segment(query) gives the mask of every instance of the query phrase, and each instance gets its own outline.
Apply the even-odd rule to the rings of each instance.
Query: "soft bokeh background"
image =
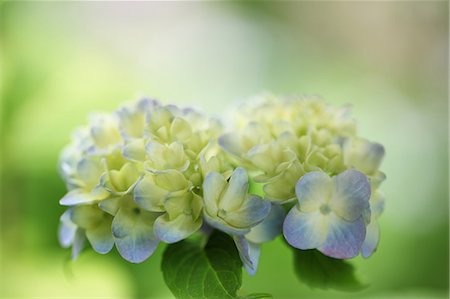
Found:
[[[164,284],[160,270],[161,246],[152,258],[140,265],[128,264],[115,253],[103,256],[87,250],[75,263],[69,262],[69,252],[60,248],[56,239],[58,219],[63,210],[57,203],[66,190],[56,171],[58,153],[75,127],[84,123],[89,112],[114,109],[122,102],[146,95],[177,104],[202,107],[205,112],[221,115],[229,103],[266,91],[282,94],[320,94],[333,105],[352,104],[362,135],[385,144],[387,154],[382,168],[389,176],[382,189],[387,195],[386,211],[381,219],[382,237],[378,252],[368,260],[354,259],[358,276],[370,286],[362,292],[351,294],[313,290],[299,283],[294,276],[290,251],[279,239],[264,246],[259,271],[255,277],[244,276],[244,292],[270,292],[277,298],[328,298],[332,297],[377,298],[448,298],[448,215],[448,59],[448,2],[381,2],[130,2],[15,2],[0,2],[1,82],[1,247],[0,297],[53,297],[170,298],[171,294]]]

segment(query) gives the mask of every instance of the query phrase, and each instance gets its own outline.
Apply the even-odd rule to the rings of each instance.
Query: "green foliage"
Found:
[[[294,262],[295,272],[299,280],[313,288],[329,289],[329,288],[338,290],[349,291],[355,291],[363,289],[365,286],[355,277],[354,268],[351,264],[344,260],[335,259],[324,255],[316,250],[300,250],[294,249]]]
[[[162,263],[162,269],[165,282],[176,298],[237,298],[237,292],[242,283],[242,264],[233,241],[228,235],[214,231],[204,249],[196,243],[188,241],[182,241],[168,246],[164,253]]]
[[[266,293],[253,293],[240,298],[244,299],[265,299],[272,298],[274,297],[270,294]]]

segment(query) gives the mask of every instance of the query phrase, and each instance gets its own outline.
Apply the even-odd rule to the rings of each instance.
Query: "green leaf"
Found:
[[[176,298],[237,298],[237,290],[241,287],[242,281],[242,264],[237,250],[232,239],[227,235],[216,231],[211,236],[204,249],[197,244],[185,240],[168,246],[163,254],[162,265],[162,269],[165,282]]]
[[[269,299],[274,297],[270,294],[266,293],[254,293],[241,297],[243,299]]]
[[[356,278],[354,271],[354,267],[346,261],[329,257],[324,255],[316,250],[300,250],[294,249],[294,260],[295,272],[299,280],[313,288],[329,289],[328,288],[339,290],[352,291],[362,290],[365,286]]]

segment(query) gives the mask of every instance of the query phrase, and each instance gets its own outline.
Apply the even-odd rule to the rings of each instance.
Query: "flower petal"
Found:
[[[128,261],[135,263],[140,263],[147,259],[155,250],[159,242],[155,237],[153,231],[153,225],[158,215],[132,206],[120,208],[112,223],[112,231],[116,246],[121,256]]]
[[[190,162],[186,155],[183,144],[178,142],[174,142],[169,145],[165,145],[155,141],[150,141],[146,143],[145,148],[148,160],[146,161],[144,166],[149,172],[158,173],[167,171],[169,169],[174,169],[183,172],[190,166]]]
[[[250,228],[247,227],[245,228],[234,227],[229,224],[222,219],[218,217],[213,217],[210,215],[204,210],[203,213],[204,220],[205,220],[207,224],[226,233],[233,235],[244,235],[250,232]]]
[[[326,174],[322,172],[311,172],[306,174],[298,180],[295,189],[296,195],[299,203],[299,207],[302,212],[310,212],[318,210],[321,204],[326,203],[331,199],[332,189],[332,181],[330,177]]]
[[[70,218],[71,218],[72,209],[68,209],[61,215],[60,220],[60,224],[58,230],[58,239],[62,247],[67,248],[71,246],[74,240],[75,235],[77,228],[77,226],[72,222]]]
[[[295,186],[299,179],[304,173],[303,167],[298,160],[291,163],[290,162],[288,167],[279,175],[274,178],[264,185],[263,189],[265,193],[265,197],[270,200],[274,202],[283,203],[295,198]]]
[[[283,226],[283,233],[288,243],[294,247],[302,250],[317,248],[323,244],[327,237],[328,231],[328,227],[327,216],[322,215],[319,211],[308,213],[301,212],[296,206],[290,210],[285,219]]]
[[[241,206],[246,197],[249,186],[248,179],[248,175],[246,170],[241,167],[237,167],[231,176],[228,185],[219,202],[219,209],[222,209],[226,211],[233,211]]]
[[[91,136],[95,143],[97,147],[102,148],[112,145],[117,144],[121,142],[121,136],[120,134],[117,120],[116,115],[102,114],[92,114],[90,121],[91,125],[90,128],[90,132]]]
[[[271,205],[270,201],[262,199],[258,196],[254,195],[248,195],[246,199],[242,203],[242,205],[239,209],[231,211],[222,211],[224,215],[220,215],[226,222],[235,227],[242,228],[249,228],[254,226],[262,221],[270,213]]]
[[[150,211],[160,212],[164,212],[163,205],[164,199],[168,196],[169,192],[155,184],[153,175],[146,175],[137,183],[134,189],[134,199],[137,204],[144,209]]]
[[[76,190],[69,191],[59,202],[61,205],[70,206],[82,204],[87,204],[92,203],[98,200],[96,196],[91,193],[86,193],[79,189],[74,189]]]
[[[77,167],[77,175],[85,184],[85,189],[89,190],[95,187],[99,182],[100,177],[103,172],[103,168],[101,164],[98,160],[84,158],[78,162]]]
[[[258,265],[260,253],[260,245],[248,241],[245,237],[241,236],[234,236],[233,238],[239,253],[240,258],[246,271],[251,275],[253,275],[256,273]]]
[[[247,159],[251,162],[253,166],[259,170],[263,171],[264,173],[273,174],[278,164],[281,162],[279,158],[281,150],[279,145],[275,142],[270,142],[272,143],[258,145],[252,148],[248,151],[246,155]]]
[[[74,260],[78,257],[82,250],[83,250],[86,238],[84,229],[80,228],[77,228],[73,241],[72,248],[72,252],[71,256],[72,260]]]
[[[380,165],[385,153],[385,149],[382,145],[378,143],[374,143],[364,139],[358,139],[349,141],[344,145],[345,161],[348,167],[353,167],[367,174],[372,174],[376,172]]]
[[[192,135],[192,129],[190,125],[187,121],[182,118],[178,117],[175,117],[171,124],[170,130],[170,134],[172,138],[174,141],[187,142]]]
[[[88,240],[92,246],[95,251],[101,254],[105,254],[109,252],[112,248],[114,244],[114,240],[112,235],[112,231],[111,227],[112,223],[112,217],[108,215],[108,217],[103,219],[95,228],[90,229],[86,230],[86,236]]]
[[[140,172],[132,163],[128,162],[123,165],[119,170],[111,170],[102,175],[101,181],[101,185],[110,192],[117,195],[122,195],[130,193],[141,176]]]
[[[372,196],[370,200],[369,200],[371,212],[372,219],[375,220],[381,215],[384,209],[385,202],[385,198],[383,193],[381,191],[377,190],[372,194]]]
[[[164,153],[166,150],[166,148],[162,143],[154,141],[148,141],[145,145],[145,151],[147,156],[153,163],[154,164],[159,163],[157,164],[163,163],[163,159]]]
[[[122,153],[123,157],[127,159],[132,161],[141,162],[145,160],[145,142],[143,138],[138,138],[140,139],[131,139],[126,142],[122,149]]]
[[[188,180],[185,177],[180,171],[174,170],[168,170],[161,173],[155,174],[154,177],[155,183],[160,187],[166,190],[170,191],[172,196],[176,196],[185,193],[193,184]]]
[[[67,248],[71,246],[73,242],[77,228],[76,225],[70,225],[66,223],[62,222],[59,224],[58,231],[58,238],[59,242],[63,248]]]
[[[250,232],[244,237],[248,240],[253,243],[260,243],[267,242],[272,240],[282,232],[283,224],[285,217],[286,213],[283,207],[273,203],[269,215],[260,223],[252,228]]]
[[[243,151],[239,139],[237,135],[232,133],[228,133],[219,137],[218,142],[222,149],[226,151],[228,153],[236,157],[240,157],[242,155]]]
[[[165,214],[157,218],[154,225],[154,230],[155,234],[158,239],[167,243],[174,243],[184,239],[190,236],[200,228],[202,224],[202,218],[197,219],[197,221],[194,221],[192,215],[181,214],[171,221],[168,214]]]
[[[220,174],[216,172],[210,172],[205,178],[203,184],[203,198],[206,212],[210,215],[213,216],[217,215],[218,209],[218,203],[221,195],[227,183],[224,177]]]
[[[167,198],[164,202],[164,207],[165,211],[169,217],[170,220],[174,220],[176,218],[181,214],[188,214],[192,215],[192,204],[197,203],[197,201],[200,201],[200,210],[201,208],[201,197],[197,196],[194,197],[194,194],[191,192],[187,192],[181,196],[171,197]]]
[[[370,184],[366,175],[356,170],[347,170],[338,175],[333,177],[334,185],[334,190],[332,202],[331,201],[332,208],[338,215],[349,221],[353,221],[358,218],[359,218],[365,208],[367,207],[371,192]]]
[[[104,219],[105,213],[96,205],[78,205],[72,208],[71,216],[71,221],[78,226],[84,229],[90,229],[95,227]]]
[[[360,250],[362,244],[365,238],[366,232],[365,224],[362,216],[353,222],[346,221],[333,213],[328,214],[328,225],[329,227],[326,240],[318,249],[324,254],[331,257],[341,259],[346,259],[356,257]]]
[[[386,176],[383,172],[379,171],[378,171],[374,174],[370,176],[369,175],[369,179],[371,186],[372,189],[375,189],[379,188],[382,183],[386,180]]]
[[[116,215],[118,210],[120,207],[120,205],[122,197],[111,197],[113,198],[108,198],[101,201],[100,201],[98,205],[100,209],[104,211],[113,216],[115,216]]]
[[[125,139],[142,137],[144,132],[145,120],[145,109],[140,109],[136,106],[137,107],[128,108],[130,107],[123,107],[117,110],[116,112],[118,116],[119,120],[119,126],[121,135]]]
[[[379,241],[379,225],[377,221],[373,221],[367,226],[366,231],[366,237],[362,245],[361,250],[361,255],[365,258],[367,258],[372,255],[372,254],[376,249],[378,245]]]
[[[156,129],[160,127],[169,125],[171,121],[172,121],[174,117],[172,112],[168,109],[170,107],[166,106],[156,106],[153,111],[147,115],[147,120],[148,124],[153,126]]]

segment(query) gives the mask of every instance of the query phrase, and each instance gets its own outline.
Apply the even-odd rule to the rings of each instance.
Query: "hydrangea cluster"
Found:
[[[301,250],[316,249],[328,256],[341,259],[353,258],[360,253],[364,257],[370,256],[377,246],[379,237],[378,218],[383,209],[384,197],[378,189],[385,176],[379,169],[384,153],[384,148],[357,135],[355,122],[350,116],[348,107],[335,109],[318,98],[281,98],[266,96],[248,102],[233,113],[234,117],[226,130],[218,120],[206,116],[192,109],[184,109],[147,99],[120,108],[111,114],[97,114],[92,116],[88,125],[75,131],[71,142],[63,151],[60,158],[60,171],[69,191],[59,202],[69,207],[61,217],[59,240],[64,247],[72,247],[72,257],[77,257],[86,239],[95,251],[105,254],[115,246],[123,258],[134,263],[142,262],[152,255],[159,243],[175,243],[196,234],[209,234],[214,228],[232,236],[244,266],[250,274],[254,274],[257,268],[261,244],[270,241],[282,233],[290,245]]]

